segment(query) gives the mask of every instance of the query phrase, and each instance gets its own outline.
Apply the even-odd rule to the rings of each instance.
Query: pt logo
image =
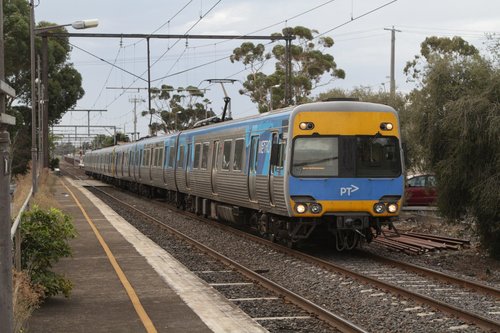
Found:
[[[342,196],[346,194],[348,196],[352,195],[351,194],[359,189],[358,187],[354,185],[351,185],[347,187],[341,187],[340,190],[340,195]]]

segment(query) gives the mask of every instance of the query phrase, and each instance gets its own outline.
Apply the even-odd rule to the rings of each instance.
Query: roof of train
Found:
[[[381,112],[396,112],[392,107],[381,104],[353,101],[327,101],[323,102],[308,103],[297,106],[292,106],[242,118],[229,120],[195,128],[183,130],[183,131],[165,134],[158,136],[144,138],[137,141],[117,146],[108,147],[96,150],[101,152],[110,151],[114,149],[126,149],[127,146],[134,144],[150,144],[161,141],[167,138],[175,137],[179,135],[208,132],[221,127],[228,127],[239,126],[254,122],[256,120],[277,118],[292,114],[295,110],[296,112],[313,111],[347,111],[356,112],[360,111]]]

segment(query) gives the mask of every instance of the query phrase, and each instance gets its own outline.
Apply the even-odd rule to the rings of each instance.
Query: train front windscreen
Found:
[[[291,173],[296,177],[318,177],[367,178],[393,178],[401,175],[401,158],[399,148],[399,142],[396,137],[382,136],[300,136],[295,138],[293,145]]]

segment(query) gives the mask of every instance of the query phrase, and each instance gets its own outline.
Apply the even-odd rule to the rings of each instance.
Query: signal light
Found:
[[[376,203],[373,208],[375,213],[380,214],[384,213],[386,208],[384,204],[379,202],[380,203]]]
[[[299,124],[299,128],[302,130],[311,130],[315,128],[314,123],[310,122],[302,122]]]
[[[393,124],[389,122],[385,122],[380,124],[380,128],[381,130],[390,131],[393,129]]]

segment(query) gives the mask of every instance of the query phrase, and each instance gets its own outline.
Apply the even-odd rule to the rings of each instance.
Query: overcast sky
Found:
[[[338,0],[334,1],[320,0],[299,1],[295,0],[173,0],[165,1],[143,0],[139,1],[123,0],[40,0],[35,12],[36,21],[47,21],[63,24],[83,19],[99,18],[99,27],[83,32],[108,33],[141,33],[184,34],[189,30],[188,34],[224,34],[243,35],[247,34],[268,35],[285,27],[301,25],[331,36],[336,43],[330,50],[338,66],[346,71],[346,79],[332,82],[314,91],[313,95],[337,87],[348,89],[358,86],[368,86],[376,91],[389,89],[390,57],[390,32],[383,29],[394,27],[402,32],[396,33],[396,85],[398,90],[408,92],[415,84],[407,81],[403,71],[404,64],[419,53],[419,44],[428,36],[460,36],[479,48],[484,48],[485,33],[500,33],[500,0],[422,0],[418,1],[404,0]],[[70,42],[74,45],[70,60],[82,75],[85,95],[75,109],[108,109],[103,113],[91,112],[91,125],[114,125],[129,132],[133,130],[133,105],[129,99],[136,97],[147,100],[147,91],[125,91],[108,88],[115,87],[146,87],[147,83],[98,59],[102,58],[146,80],[146,45],[145,40],[72,38]],[[212,78],[231,78],[243,81],[248,73],[240,63],[231,64],[229,60],[214,61],[229,56],[242,41],[180,40],[155,40],[151,39],[152,86],[167,84],[177,87],[191,85],[207,88],[206,97],[212,101],[211,108],[219,114],[223,105],[223,92],[219,85],[209,86],[204,80]],[[232,101],[233,116],[236,118],[258,113],[248,97],[239,95],[240,83],[226,86]],[[87,124],[87,113],[73,112],[64,116],[62,123],[66,125]],[[148,119],[139,117],[137,129],[146,136]],[[147,109],[147,102],[138,105],[138,111]],[[213,63],[190,71],[186,70],[209,62]],[[383,8],[367,13],[386,4]]]

